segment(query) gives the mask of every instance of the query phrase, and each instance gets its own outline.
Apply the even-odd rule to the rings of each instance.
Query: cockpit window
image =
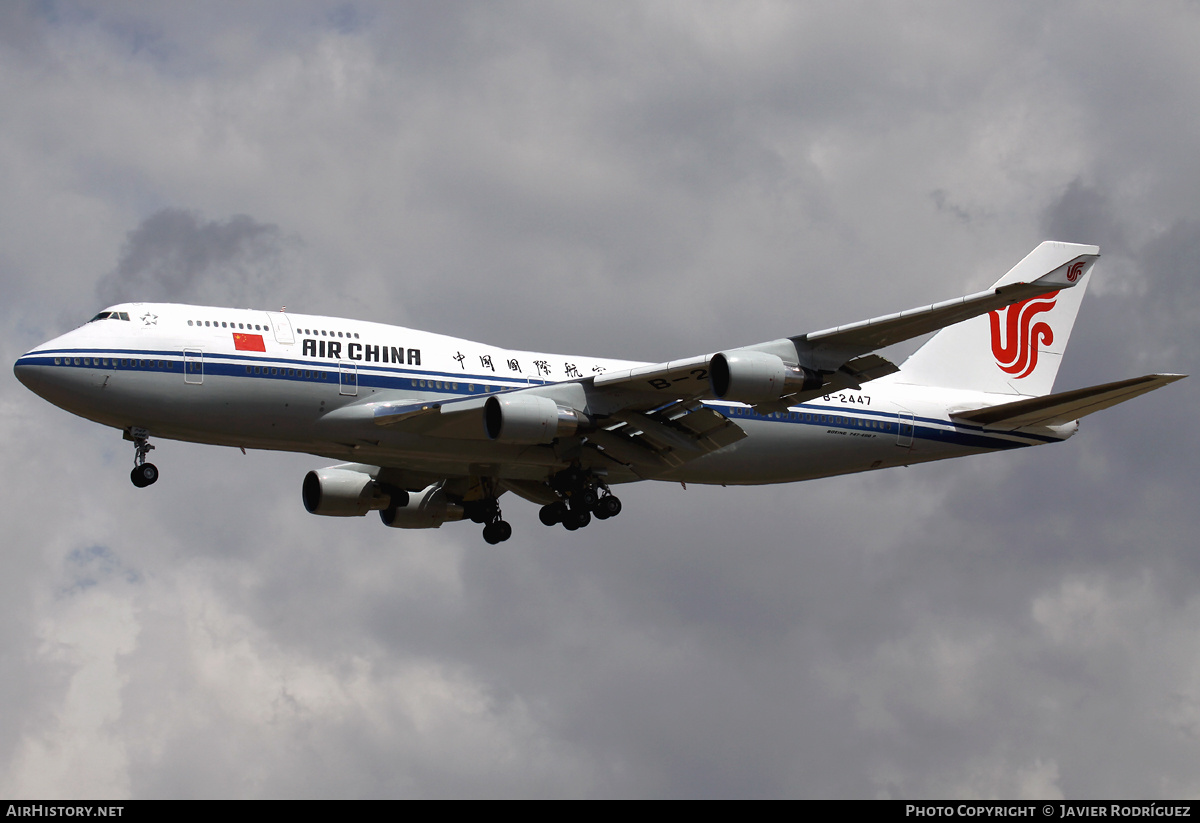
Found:
[[[108,319],[128,321],[130,319],[127,312],[107,311],[102,311],[90,320],[88,322],[93,322]]]

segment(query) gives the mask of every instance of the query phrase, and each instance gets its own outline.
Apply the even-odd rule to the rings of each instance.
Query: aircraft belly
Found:
[[[895,433],[828,427],[821,425],[766,421],[738,421],[748,435],[745,439],[668,471],[653,474],[652,479],[714,484],[743,485],[791,482],[903,465],[908,465],[992,450],[917,436],[911,446],[899,445]]]
[[[747,484],[790,482],[822,476],[865,470],[872,462],[892,456],[888,449],[898,451],[893,437],[875,433],[850,433],[821,426],[768,421],[741,421],[737,422],[749,435],[744,439],[664,473],[653,475],[657,479],[704,483]]]

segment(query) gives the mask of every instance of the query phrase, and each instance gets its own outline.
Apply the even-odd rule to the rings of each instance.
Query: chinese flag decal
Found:
[[[233,335],[235,350],[242,351],[250,351],[265,352],[264,336],[257,334],[234,333]]]

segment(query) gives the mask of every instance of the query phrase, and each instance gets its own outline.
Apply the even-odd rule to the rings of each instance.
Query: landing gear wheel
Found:
[[[585,527],[591,522],[591,514],[587,511],[583,509],[574,509],[568,511],[562,522],[563,526],[570,531]]]
[[[483,530],[483,536],[486,542],[493,545],[506,541],[511,537],[512,531],[510,524],[502,520],[497,520],[486,525]]]
[[[131,472],[131,480],[134,485],[139,488],[144,488],[156,482],[159,477],[159,473],[155,465],[151,463],[144,463],[135,467]]]
[[[131,473],[131,480],[136,487],[141,488],[147,487],[157,481],[160,474],[154,465],[146,461],[148,453],[155,448],[149,441],[149,431],[140,427],[131,427],[126,433],[126,439],[132,440],[135,446],[135,453],[134,468]]]
[[[565,504],[561,500],[542,507],[539,511],[539,518],[544,525],[551,526],[563,522],[568,511]]]
[[[622,505],[619,499],[613,495],[607,495],[599,499],[595,508],[595,516],[602,520],[617,516],[621,511]]]

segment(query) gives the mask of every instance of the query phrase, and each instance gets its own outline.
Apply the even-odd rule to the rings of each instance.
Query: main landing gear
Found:
[[[617,516],[623,507],[618,497],[612,494],[605,483],[590,472],[573,467],[558,473],[551,479],[551,486],[564,498],[542,507],[538,517],[544,525],[551,526],[561,523],[569,532],[589,525],[593,517],[602,520]]]
[[[127,438],[133,440],[135,447],[135,464],[130,476],[133,484],[140,489],[153,484],[159,479],[159,473],[157,467],[146,460],[148,453],[156,447],[148,442],[149,431],[140,427],[132,427],[127,433]]]
[[[498,502],[495,497],[489,497],[478,500],[464,502],[464,512],[471,521],[484,524],[483,535],[485,542],[493,545],[506,541],[512,536],[512,529],[509,523],[503,520]]]

